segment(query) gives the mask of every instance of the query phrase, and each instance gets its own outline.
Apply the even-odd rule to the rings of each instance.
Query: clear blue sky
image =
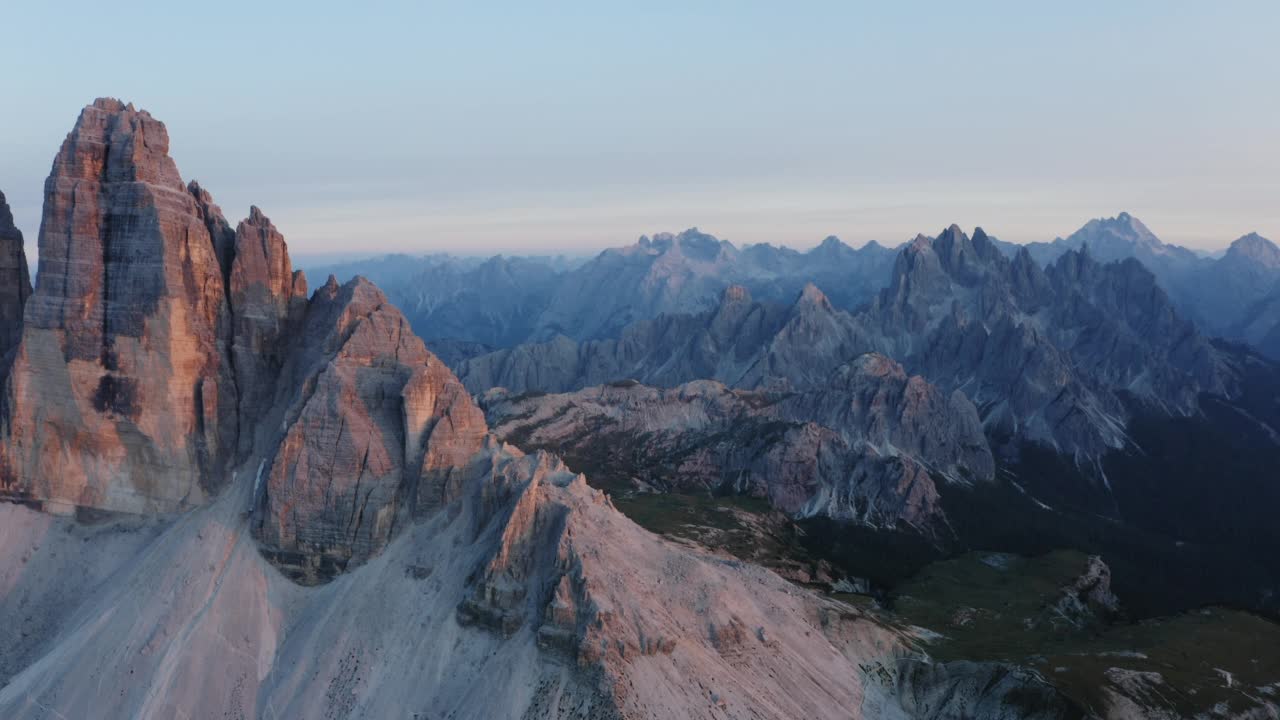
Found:
[[[1130,210],[1167,241],[1216,248],[1251,230],[1280,240],[1280,3],[1273,2],[666,2],[624,3],[240,2],[25,2],[6,5],[0,54],[6,104],[0,123],[0,183],[32,245],[38,228],[40,192],[53,155],[81,106],[102,95],[133,101],[167,123],[182,176],[203,182],[234,222],[256,203],[283,229],[294,252],[397,250],[509,251],[587,249],[629,242],[642,233],[693,226],[736,241],[813,245],[830,233],[852,242],[894,242],[956,222],[1020,242],[1064,236],[1089,218]]]

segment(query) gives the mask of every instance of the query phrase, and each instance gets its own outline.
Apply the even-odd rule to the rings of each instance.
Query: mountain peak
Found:
[[[1239,238],[1232,243],[1227,252],[1228,256],[1238,257],[1268,268],[1280,269],[1280,247],[1271,241],[1255,232],[1253,232]]]
[[[819,307],[825,309],[832,309],[832,305],[826,295],[814,284],[811,282],[806,284],[800,293],[796,303],[797,306],[810,306]]]
[[[173,511],[201,502],[224,484],[237,439],[235,413],[215,410],[235,407],[239,398],[227,349],[233,326],[225,285],[225,237],[212,238],[210,227],[223,231],[209,204],[188,189],[168,152],[170,139],[163,123],[119,100],[102,98],[84,108],[58,151],[45,186],[37,287],[26,309],[21,345],[41,357],[36,348],[55,348],[67,362],[80,362],[86,379],[97,375],[97,383],[73,382],[56,366],[17,358],[9,376],[23,388],[8,417],[7,465],[33,485],[43,474],[75,479],[49,491],[49,501],[127,512]],[[68,398],[55,412],[41,407],[39,397]],[[89,437],[110,438],[109,449],[82,441]],[[168,353],[181,341],[181,362]]]
[[[828,235],[817,247],[817,249],[826,252],[832,252],[837,251],[847,246],[835,235]]]
[[[645,254],[664,255],[672,252],[695,260],[712,261],[724,250],[731,251],[735,249],[732,243],[702,232],[696,227],[692,227],[678,233],[663,232],[656,233],[652,236],[642,236],[636,245],[631,246],[648,252]],[[624,248],[622,253],[626,254],[628,249]],[[606,250],[606,253],[614,251]]]
[[[116,98],[106,97],[101,97],[96,99],[88,106],[106,112],[114,113],[133,109],[132,103],[126,103]]]
[[[84,108],[55,158],[51,175],[79,180],[114,182],[142,182],[177,190],[184,189],[176,164],[169,156],[169,139],[166,127],[146,111],[112,98],[101,98]]]
[[[917,252],[924,249],[932,247],[933,239],[921,233],[919,234],[909,242],[906,249],[908,250]]]
[[[1126,211],[1122,211],[1115,217],[1093,219],[1067,238],[1066,242],[1077,247],[1087,243],[1091,245],[1105,257],[1110,258],[1112,254],[1129,249],[1143,248],[1159,252],[1163,251],[1165,244],[1141,221]]]
[[[845,374],[851,378],[860,376],[864,377],[885,378],[900,380],[905,380],[907,376],[901,364],[882,354],[875,352],[868,352],[860,355],[847,363],[838,370],[838,374]]]
[[[706,261],[714,260],[727,246],[732,247],[729,243],[709,234],[701,232],[697,227],[692,227],[678,234],[675,239],[682,252],[687,256]]]
[[[965,247],[970,244],[969,238],[957,224],[952,224],[945,229],[933,240],[932,244],[934,248],[940,255],[949,254]]]

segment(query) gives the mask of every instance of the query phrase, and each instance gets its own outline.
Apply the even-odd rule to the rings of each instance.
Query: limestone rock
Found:
[[[963,661],[936,662],[912,658],[904,658],[898,661],[896,669],[896,695],[905,716],[927,720],[962,720],[968,718],[982,718],[986,720],[1082,720],[1091,715],[1058,692],[1035,671],[996,663]]]
[[[0,540],[14,552],[0,553],[0,573],[10,597],[55,601],[0,605],[0,616],[15,628],[50,628],[38,646],[13,643],[11,676],[0,690],[0,717],[166,718],[195,707],[201,717],[452,717],[464,720],[495,718],[722,718],[763,720],[933,717],[904,709],[912,699],[896,689],[903,682],[943,717],[963,717],[971,694],[953,696],[921,677],[898,677],[898,659],[916,656],[911,637],[878,617],[795,586],[765,569],[664,540],[629,522],[600,494],[549,457],[495,445],[482,451],[477,472],[445,510],[406,526],[381,555],[326,587],[299,587],[274,570],[259,552],[241,514],[241,492],[229,492],[173,522],[149,521],[140,529],[84,525],[0,503]],[[986,693],[1017,690],[1009,682]]]
[[[0,193],[0,358],[7,356],[17,345],[21,337],[23,310],[32,291],[23,241],[23,234],[14,226],[12,215],[3,193]]]
[[[37,286],[27,305],[22,340],[5,390],[11,415],[6,426],[0,492],[47,502],[52,507],[80,506],[135,512],[170,511],[196,504],[223,482],[226,451],[234,446],[236,394],[226,343],[230,319],[218,257],[199,203],[184,187],[169,152],[166,127],[147,113],[115,100],[101,99],[84,109],[57,156],[46,184]]]
[[[1065,624],[1077,629],[1100,623],[1115,616],[1120,610],[1119,600],[1111,590],[1111,570],[1098,555],[1088,557],[1086,566],[1078,577],[1061,589],[1059,598],[1052,604],[1050,622],[1056,624]]]
[[[992,480],[995,466],[976,410],[961,393],[944,393],[919,377],[907,377],[901,366],[884,356],[866,355],[839,369],[821,387],[799,392],[733,390],[713,381],[697,381],[666,390],[625,382],[560,395],[512,394],[497,389],[482,398],[496,435],[520,447],[553,449],[565,455],[570,465],[603,483],[639,484],[649,489],[689,491],[729,490],[767,498],[777,508],[794,516],[824,516],[883,527],[902,522],[932,533],[941,527],[942,513],[933,476],[961,483]]]
[[[982,411],[989,434],[998,440],[1032,441],[1070,455],[1093,458],[1125,444],[1126,407],[1120,398],[1122,393],[1171,413],[1193,413],[1198,393],[1225,394],[1224,368],[1216,352],[1191,323],[1180,316],[1152,275],[1133,259],[1102,265],[1084,250],[1068,250],[1044,271],[1021,249],[1011,261],[979,227],[971,239],[954,225],[933,239],[920,237],[903,251],[892,282],[869,309],[857,318],[872,346],[943,387],[963,390]]]
[[[477,451],[487,432],[483,414],[461,384],[442,362],[432,357],[426,364],[415,369],[402,391],[402,400],[406,442],[404,463],[413,486],[412,509],[418,514],[448,503],[454,495],[472,457]]]
[[[332,278],[314,294],[306,309],[301,332],[293,339],[272,406],[283,410],[279,426],[284,434],[265,464],[255,529],[269,556],[296,579],[311,583],[326,580],[349,565],[366,561],[388,543],[398,511],[411,509],[410,499],[417,496],[419,477],[438,482],[479,450],[487,430],[482,415],[454,377],[411,332],[405,319],[372,284],[360,277],[340,287]]]
[[[253,434],[247,430],[269,411],[275,385],[283,365],[291,334],[297,331],[307,304],[306,278],[302,273],[293,271],[284,239],[267,217],[254,205],[248,218],[236,227],[228,281],[228,293],[233,320],[232,335],[232,359],[241,400],[239,406],[238,425],[246,430],[239,435],[241,456],[253,449]]]
[[[221,271],[226,285],[229,278],[235,253],[235,231],[227,221],[221,209],[213,200],[212,195],[194,180],[187,185],[187,190],[196,202],[196,210],[208,230]]]
[[[631,378],[648,384],[671,386],[697,379],[715,379],[737,387],[790,386],[803,387],[824,379],[833,368],[866,349],[851,315],[834,307],[816,287],[809,285],[787,306],[754,301],[743,286],[731,286],[723,292],[718,306],[703,313],[663,315],[628,326],[619,338],[576,342],[562,335],[544,343],[522,345],[473,358],[458,365],[459,376],[472,392],[479,393],[496,386],[515,391],[563,392]]]

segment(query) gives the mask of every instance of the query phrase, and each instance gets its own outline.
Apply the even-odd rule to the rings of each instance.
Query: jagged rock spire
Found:
[[[257,206],[253,206],[247,219],[240,222],[234,232],[232,260],[228,276],[228,295],[233,322],[231,351],[240,395],[239,414],[240,437],[239,450],[242,455],[253,449],[254,438],[250,427],[270,408],[274,384],[283,365],[291,332],[297,330],[307,303],[307,283],[302,271],[293,272],[285,239]]]
[[[15,347],[20,339],[23,311],[27,300],[32,292],[22,234],[14,224],[12,215],[4,194],[0,191],[0,361]]]

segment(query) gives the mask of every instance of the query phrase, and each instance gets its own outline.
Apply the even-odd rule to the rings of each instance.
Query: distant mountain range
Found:
[[[488,417],[503,437],[533,447],[552,448],[601,477],[634,478],[640,486],[667,491],[682,485],[764,497],[796,518],[825,518],[880,528],[909,527],[945,545],[977,543],[994,531],[1008,549],[1025,549],[1031,539],[1015,541],[1009,506],[1024,502],[1027,517],[1046,513],[1064,524],[1058,542],[1127,558],[1141,567],[1195,542],[1227,544],[1236,560],[1269,564],[1260,583],[1231,590],[1241,602],[1269,605],[1264,587],[1280,575],[1273,562],[1280,540],[1263,508],[1280,504],[1273,485],[1260,484],[1259,469],[1280,460],[1280,368],[1246,347],[1216,340],[1189,319],[1144,263],[1117,250],[1131,236],[1153,243],[1128,216],[1088,225],[1087,232],[1121,259],[1106,262],[1095,256],[1094,243],[1074,240],[1037,248],[1047,266],[1033,257],[1033,248],[1004,246],[979,229],[970,237],[955,226],[900,247],[882,291],[852,309],[841,309],[811,282],[785,302],[758,299],[743,285],[728,285],[714,307],[633,321],[613,337],[579,340],[564,335],[492,351],[454,364],[466,388],[483,396]],[[845,391],[848,364],[858,357],[894,358],[925,387],[962,396],[983,427],[982,450],[944,462],[912,448],[956,447],[927,428],[958,423],[938,411],[921,412],[911,400],[890,415],[865,414],[867,395]],[[1084,540],[1097,517],[1120,522],[1127,532],[1163,534],[1140,551],[1131,536]],[[1194,259],[1198,273],[1214,273],[1241,261],[1248,239],[1217,260]],[[907,482],[908,474],[873,469],[885,454],[930,470]],[[1240,468],[1225,479],[1208,480],[1203,463]],[[996,458],[999,482],[981,482],[990,475],[980,453]],[[1167,447],[1171,436],[1195,432],[1198,442]],[[819,397],[851,410],[833,418]],[[1228,537],[1214,529],[1228,517],[1235,528]],[[992,500],[999,486],[1015,493]],[[974,515],[994,515],[974,526]],[[1181,584],[1189,576],[1167,573]]]
[[[922,235],[899,252],[890,281],[871,304],[851,313],[836,307],[814,284],[806,285],[789,306],[756,301],[743,286],[726,289],[717,308],[694,314],[664,314],[626,326],[617,338],[576,342],[566,337],[499,350],[461,362],[455,367],[472,393],[500,386],[516,391],[560,392],[623,379],[667,386],[709,377],[740,388],[806,389],[823,385],[834,369],[858,354],[875,351],[902,360],[909,370],[969,395],[983,410],[983,420],[991,434],[1044,443],[1085,459],[1124,445],[1125,410],[1119,391],[1175,413],[1192,412],[1200,392],[1224,394],[1231,382],[1218,353],[1191,323],[1181,320],[1148,271],[1135,261],[1101,264],[1085,250],[1068,251],[1043,271],[1024,249],[1009,261],[980,229],[971,239],[953,225],[933,239]]]
[[[316,268],[311,274],[334,274],[343,279],[364,274],[385,290],[431,347],[452,362],[488,350],[563,336],[576,340],[594,340],[617,337],[631,323],[665,314],[694,314],[714,308],[722,292],[732,284],[744,287],[760,300],[789,303],[806,284],[821,283],[838,307],[851,309],[870,300],[887,279],[897,252],[873,243],[855,250],[832,237],[807,252],[769,245],[739,247],[692,229],[677,234],[661,233],[627,247],[607,250],[588,260],[574,263],[563,258],[495,257],[485,260],[434,255],[422,257],[395,256]]]
[[[1037,262],[1045,266],[1068,251],[1087,248],[1092,256],[1103,262],[1135,258],[1149,269],[1181,310],[1210,334],[1257,344],[1265,333],[1257,326],[1267,322],[1257,304],[1280,294],[1280,249],[1271,241],[1255,233],[1242,236],[1216,257],[1206,257],[1186,248],[1164,243],[1140,221],[1126,212],[1114,218],[1092,220],[1070,236],[1045,243],[1031,243],[1025,247]],[[1018,247],[1011,243],[998,243],[1002,250],[1012,255]],[[1276,327],[1273,323],[1266,328],[1268,333]],[[1243,329],[1252,326],[1252,332]]]
[[[789,304],[807,283],[819,287],[835,307],[849,312],[871,302],[890,281],[900,247],[888,248],[873,242],[855,250],[832,236],[806,252],[765,244],[739,247],[694,229],[675,234],[661,233],[630,246],[606,250],[591,259],[495,256],[486,260],[439,255],[418,256],[396,255],[318,267],[310,275],[365,276],[386,290],[424,339],[452,364],[485,351],[564,336],[578,341],[617,338],[630,323],[664,314],[695,314],[714,308],[726,287],[744,286],[757,301]],[[1092,220],[1067,237],[1023,246],[989,238],[1011,260],[1022,246],[1042,269],[1070,251],[1084,250],[1101,264],[1132,258],[1144,264],[1183,315],[1194,321],[1204,334],[1250,344],[1280,359],[1280,323],[1273,308],[1280,304],[1280,248],[1255,232],[1241,237],[1216,258],[1163,242],[1136,217],[1124,212],[1113,218]]]

